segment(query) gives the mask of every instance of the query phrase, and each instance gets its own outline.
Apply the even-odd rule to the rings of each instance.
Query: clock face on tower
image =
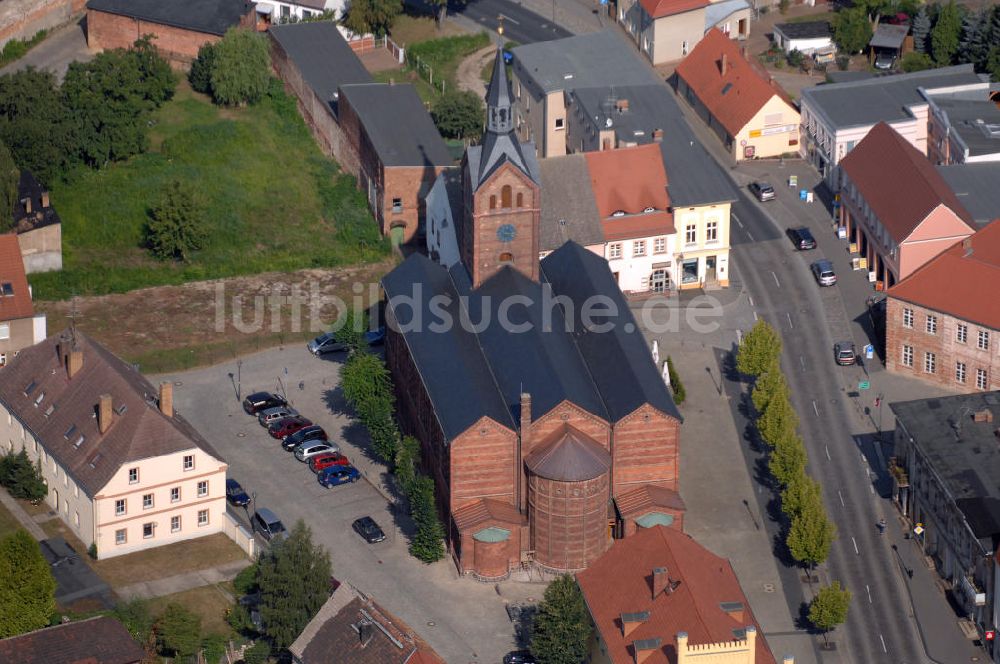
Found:
[[[516,228],[511,224],[503,224],[497,228],[497,237],[502,242],[512,242],[516,236]]]

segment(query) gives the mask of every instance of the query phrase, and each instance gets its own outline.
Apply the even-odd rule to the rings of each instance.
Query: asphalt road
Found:
[[[461,15],[488,30],[496,30],[498,16],[504,16],[504,38],[523,44],[572,37],[572,33],[553,23],[551,14],[547,16],[541,16],[525,8],[519,3],[508,0],[473,0],[464,5],[453,1],[449,7],[450,12]]]
[[[818,250],[798,253],[761,207],[744,193],[733,207],[732,253],[757,314],[779,329],[784,342],[783,363],[809,456],[811,474],[821,482],[828,512],[837,525],[839,535],[833,546],[827,566],[829,578],[847,586],[854,593],[847,624],[833,635],[839,643],[838,654],[845,660],[862,664],[885,662],[913,664],[926,661],[913,620],[908,619],[909,603],[900,573],[885,539],[879,536],[875,525],[880,517],[875,489],[877,477],[868,465],[874,454],[870,441],[854,437],[849,423],[858,415],[849,395],[860,369],[836,367],[832,354],[833,343],[850,328],[838,287],[819,288],[809,270],[809,263],[838,248],[828,229],[813,228],[819,243]]]

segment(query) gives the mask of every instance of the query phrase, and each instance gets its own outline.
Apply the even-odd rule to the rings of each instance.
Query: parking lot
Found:
[[[408,556],[409,518],[394,514],[385,485],[385,469],[370,458],[366,431],[349,417],[337,382],[343,356],[317,360],[302,347],[269,350],[232,362],[178,374],[151,377],[152,381],[167,380],[174,382],[175,406],[229,462],[229,477],[239,481],[260,507],[271,508],[289,529],[302,518],[313,530],[314,541],[330,550],[334,576],[366,592],[417,630],[448,663],[499,662],[504,653],[515,647],[512,628],[503,603],[541,597],[543,586],[505,582],[498,593],[494,586],[460,578],[450,558],[428,566]],[[301,414],[322,426],[364,476],[361,481],[328,489],[321,487],[307,465],[299,462],[242,410],[241,398],[260,390],[282,393]],[[350,528],[353,520],[368,514],[386,531],[386,541],[370,546]],[[245,524],[249,521],[243,509],[234,510]]]

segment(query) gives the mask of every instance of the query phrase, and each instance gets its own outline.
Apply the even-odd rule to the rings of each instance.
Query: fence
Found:
[[[405,49],[396,44],[389,36],[377,37],[370,34],[359,37],[355,36],[348,39],[348,43],[351,49],[359,56],[365,53],[380,49],[384,49],[389,51],[395,61],[402,65],[405,61]]]
[[[223,521],[223,532],[232,540],[253,560],[256,556],[256,541],[252,533],[247,530],[230,514],[225,513]]]

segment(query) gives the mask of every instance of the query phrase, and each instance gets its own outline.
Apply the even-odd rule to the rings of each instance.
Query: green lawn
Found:
[[[20,528],[20,524],[10,512],[2,505],[0,505],[0,539],[1,539],[15,532]]]
[[[432,102],[442,91],[442,81],[446,90],[456,87],[457,69],[464,58],[489,44],[489,37],[484,31],[476,34],[467,34],[430,39],[411,44],[407,49],[406,66],[402,71],[396,70],[380,72],[372,76],[376,81],[387,82],[391,79],[413,83],[422,100]]]
[[[338,166],[320,152],[297,112],[295,102],[279,91],[258,105],[241,109],[218,109],[182,81],[175,98],[156,112],[150,125],[150,152],[97,171],[81,168],[70,175],[69,182],[52,186],[52,200],[63,221],[64,271],[32,276],[36,299],[63,299],[76,295],[123,292],[143,287],[271,271],[285,271],[380,260],[388,253],[388,243],[382,239],[352,178],[339,173]],[[143,247],[143,230],[150,209],[163,187],[178,178],[198,199],[209,236],[205,246],[186,264],[154,260]]]

